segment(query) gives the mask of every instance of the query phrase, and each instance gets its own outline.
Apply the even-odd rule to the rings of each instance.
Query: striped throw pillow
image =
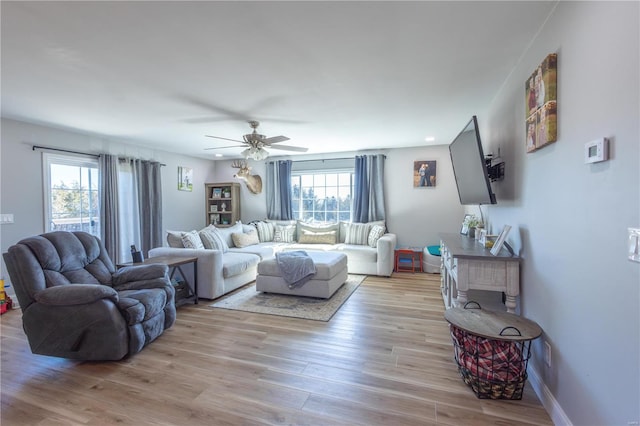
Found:
[[[368,239],[370,231],[371,225],[366,223],[350,223],[347,228],[347,231],[345,241],[346,244],[361,245],[368,245]]]
[[[275,228],[274,224],[270,222],[258,221],[252,223],[256,229],[258,233],[259,241],[262,242],[270,242],[274,240]]]
[[[219,250],[223,252],[227,252],[229,248],[221,234],[219,233],[218,229],[213,226],[209,225],[209,226],[200,231],[199,235],[205,248],[208,249]]]
[[[275,242],[290,243],[295,242],[294,238],[296,231],[296,226],[294,225],[283,226],[279,225],[275,225],[275,229],[273,241]]]
[[[184,232],[182,233],[181,237],[184,248],[199,249],[204,249],[204,246],[197,231],[193,230],[194,231]]]

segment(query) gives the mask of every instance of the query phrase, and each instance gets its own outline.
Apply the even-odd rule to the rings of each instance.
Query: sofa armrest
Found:
[[[49,306],[68,306],[89,304],[102,299],[109,299],[115,303],[119,300],[117,291],[107,285],[93,284],[69,284],[50,287],[35,293],[34,298],[37,303]]]
[[[198,258],[197,264],[198,282],[198,296],[204,298],[213,299],[224,293],[223,258],[224,255],[222,251],[209,249],[194,249],[163,247],[159,247],[150,250],[148,256],[150,258],[159,256],[194,257]],[[193,283],[192,268],[182,268],[190,283]]]
[[[377,242],[377,259],[378,276],[391,276],[394,268],[394,254],[397,243],[397,235],[390,233],[386,233]]]

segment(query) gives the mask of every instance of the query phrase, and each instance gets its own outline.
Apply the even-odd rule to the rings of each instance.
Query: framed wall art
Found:
[[[193,189],[193,172],[192,168],[178,166],[178,190],[183,191],[187,191],[191,192]]]
[[[414,161],[413,172],[413,181],[414,187],[436,187],[436,170],[437,162],[433,160],[425,160],[423,161]]]
[[[557,140],[557,53],[548,55],[544,60],[529,77],[525,83],[526,121],[525,125],[526,141],[526,149],[527,153],[533,152]]]

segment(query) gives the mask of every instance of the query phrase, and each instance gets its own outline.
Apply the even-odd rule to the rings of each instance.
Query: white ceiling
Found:
[[[260,131],[267,136],[285,135],[292,139],[285,144],[308,147],[311,154],[426,145],[425,135],[435,136],[434,144],[448,144],[475,113],[481,121],[492,100],[556,3],[548,1],[457,2],[213,2],[21,2],[1,1],[1,104],[3,117],[81,131],[147,147],[212,159],[214,151],[236,157],[242,148],[208,151],[203,148],[227,146],[234,143],[204,137],[208,134],[237,139],[251,130],[245,120],[260,120]],[[275,150],[272,155],[289,153]]]

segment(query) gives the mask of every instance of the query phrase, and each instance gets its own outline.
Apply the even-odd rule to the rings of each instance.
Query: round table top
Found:
[[[542,330],[536,322],[530,320],[511,313],[491,311],[479,308],[475,302],[468,302],[465,307],[455,307],[445,311],[445,318],[448,322],[457,327],[472,334],[494,340],[517,341],[533,340],[537,338],[542,334]]]

